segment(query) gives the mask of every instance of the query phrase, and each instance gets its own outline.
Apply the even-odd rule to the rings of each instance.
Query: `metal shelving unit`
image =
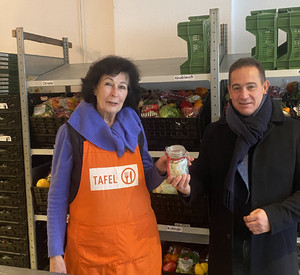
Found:
[[[35,77],[36,75],[46,73],[69,62],[68,49],[72,44],[68,42],[67,37],[60,40],[23,32],[23,28],[18,28],[12,31],[12,36],[16,38],[17,42],[18,67],[19,73],[20,101],[21,110],[22,132],[23,143],[25,184],[26,186],[26,196],[28,227],[28,233],[30,256],[30,263],[31,269],[37,269],[36,239],[35,224],[36,219],[35,219],[31,189],[32,179],[32,168],[31,155],[32,155],[30,143],[29,121],[28,100],[28,89],[27,76]],[[28,40],[62,47],[63,51],[63,57],[61,58],[32,55],[25,54],[24,47],[24,40]]]
[[[28,92],[30,88],[41,87],[64,87],[79,86],[81,83],[81,79],[86,73],[90,65],[89,63],[77,64],[69,64],[68,49],[73,45],[68,42],[66,38],[59,40],[33,34],[23,32],[23,28],[18,28],[12,32],[17,41],[19,74],[22,122],[25,174],[27,206],[30,252],[30,261],[32,269],[37,269],[36,240],[35,221],[47,221],[46,215],[34,215],[31,190],[32,181],[31,166],[31,159],[33,155],[53,155],[53,149],[31,149],[30,142],[28,100]],[[136,60],[134,61],[139,68],[142,76],[140,83],[141,86],[147,89],[183,89],[194,89],[200,85],[211,89],[211,99],[212,121],[218,120],[220,113],[220,80],[219,65],[225,52],[223,48],[228,43],[219,43],[219,20],[218,9],[210,9],[211,35],[211,74],[201,74],[181,75],[180,70],[180,66],[187,58],[152,59],[154,60]],[[185,242],[203,243],[208,244],[209,229],[204,228],[199,228],[176,226],[158,225],[162,240],[169,240]],[[24,49],[24,40],[28,40],[62,47],[63,51],[63,58],[32,55],[25,54]],[[162,152],[150,151],[151,156],[156,157],[161,156]],[[197,152],[189,153],[194,157],[198,156]],[[223,28],[223,38],[225,37]]]

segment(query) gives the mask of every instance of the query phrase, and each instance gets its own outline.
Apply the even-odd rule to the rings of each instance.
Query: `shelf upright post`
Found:
[[[64,37],[62,39],[63,54],[64,60],[64,64],[69,64],[69,53],[68,38]],[[72,93],[71,92],[71,88],[70,86],[66,86],[65,89],[66,94]]]
[[[220,116],[220,86],[219,65],[220,61],[219,52],[219,9],[210,9],[210,33],[211,31],[210,45],[211,49],[210,54],[210,69],[211,99],[211,121],[213,122],[218,120]]]
[[[224,55],[227,55],[228,53],[228,45],[227,28],[227,24],[222,24],[220,25],[221,31],[221,38],[220,45],[222,49],[222,55],[221,59],[223,59]],[[222,63],[222,60],[221,61]]]
[[[69,64],[69,53],[68,38],[64,37],[63,36],[62,43],[64,60],[64,64]]]
[[[28,235],[29,242],[30,262],[31,269],[37,269],[36,244],[35,224],[35,220],[32,199],[31,187],[32,183],[31,181],[32,177],[31,172],[32,165],[31,160],[30,135],[29,130],[29,122],[28,99],[27,89],[26,72],[25,60],[24,43],[24,36],[23,29],[23,27],[16,28],[17,52],[20,93],[21,118],[22,126],[23,145],[24,163],[25,181],[27,209]]]

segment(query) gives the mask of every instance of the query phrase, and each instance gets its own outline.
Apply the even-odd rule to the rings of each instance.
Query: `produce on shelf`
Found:
[[[50,186],[51,178],[51,171],[46,178],[42,178],[37,181],[36,186],[37,187],[48,187]]]
[[[77,93],[72,97],[65,97],[61,96],[57,97],[52,97],[50,98],[46,97],[44,102],[35,106],[34,108],[33,115],[35,117],[70,117],[71,113],[73,112],[80,102],[80,99]]]
[[[184,247],[179,255],[178,260],[176,271],[176,272],[181,273],[186,273],[193,274],[194,272],[194,267],[199,261],[199,253],[196,251],[189,249],[191,248],[186,248]]]
[[[197,117],[199,114],[203,106],[202,100],[207,96],[208,91],[205,87],[200,87],[193,90],[180,90],[176,91],[172,90],[165,90],[167,91],[157,90],[145,91],[140,102],[139,107],[141,113],[141,117],[148,118],[160,117],[163,118],[182,118]]]
[[[173,194],[178,195],[177,189],[175,188],[170,184],[168,184],[166,178],[157,188],[152,191],[153,193],[168,194]]]
[[[197,263],[194,268],[194,270],[195,274],[202,275],[204,275],[208,273],[208,264],[207,262],[203,262],[201,263]]]
[[[299,117],[300,115],[300,86],[299,82],[296,81],[288,83],[285,87],[270,86],[268,92],[270,95],[272,99],[280,100],[282,108],[284,115],[294,117]]]
[[[171,260],[171,261],[168,262],[163,265],[162,270],[168,272],[175,272],[176,270],[177,265],[176,262],[175,262]]]
[[[180,111],[176,106],[177,105],[166,104],[161,107],[159,111],[159,117],[166,118],[178,118],[182,117]]]
[[[182,245],[177,244],[173,244],[169,246],[167,252],[163,258],[163,264],[162,271],[181,273],[182,274],[200,274],[204,275],[208,273],[207,253],[208,252],[204,251],[205,255],[203,253]]]
[[[204,99],[206,98],[204,97],[206,97],[208,93],[208,89],[203,87],[197,87],[195,90],[195,94],[200,95],[201,98]]]

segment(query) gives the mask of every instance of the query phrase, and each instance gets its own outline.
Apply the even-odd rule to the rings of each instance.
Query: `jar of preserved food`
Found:
[[[178,175],[187,174],[189,173],[187,156],[187,152],[184,146],[180,145],[171,145],[173,146],[166,147],[165,150],[166,154],[168,158],[168,175],[172,175],[173,177],[177,177]]]

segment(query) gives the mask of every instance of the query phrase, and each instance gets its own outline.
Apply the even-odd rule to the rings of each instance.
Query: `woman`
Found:
[[[83,100],[73,113],[67,123],[60,128],[57,134],[52,166],[51,181],[48,198],[48,252],[50,259],[50,271],[55,272],[75,274],[125,274],[135,275],[147,274],[152,275],[161,274],[161,248],[155,216],[151,207],[149,192],[157,187],[165,178],[167,167],[167,158],[163,155],[154,165],[148,152],[146,137],[136,109],[141,95],[138,87],[139,75],[137,68],[131,61],[120,57],[109,56],[93,64],[82,82],[82,92]],[[182,184],[189,181],[189,174],[174,178],[168,177],[168,182],[174,181]],[[69,218],[66,232],[66,218],[69,210]],[[64,251],[66,233],[66,246]]]

